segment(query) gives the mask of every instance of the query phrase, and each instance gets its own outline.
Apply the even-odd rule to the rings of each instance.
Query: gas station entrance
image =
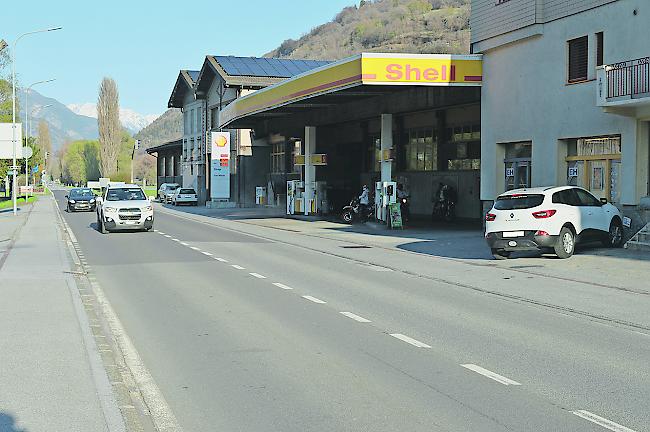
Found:
[[[363,54],[321,67],[238,99],[222,109],[219,126],[226,129],[250,129],[254,131],[253,147],[268,149],[258,152],[270,162],[267,185],[247,185],[247,187],[266,187],[266,202],[285,207],[290,214],[325,214],[338,211],[354,197],[359,195],[364,184],[375,196],[377,219],[387,220],[387,205],[395,201],[398,184],[409,198],[411,214],[417,217],[431,217],[441,184],[451,188],[456,196],[455,215],[462,219],[480,219],[482,214],[480,199],[480,86],[482,79],[481,57],[474,55]]]

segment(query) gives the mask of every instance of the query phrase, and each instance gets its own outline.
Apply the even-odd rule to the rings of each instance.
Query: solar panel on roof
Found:
[[[214,57],[228,75],[235,76],[252,76],[271,77],[288,78],[302,73],[329,63],[325,61],[305,61],[289,59],[263,58],[224,56],[216,56]]]

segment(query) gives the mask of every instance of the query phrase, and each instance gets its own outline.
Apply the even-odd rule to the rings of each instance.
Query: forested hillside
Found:
[[[143,149],[159,145],[166,142],[182,138],[182,114],[180,110],[176,109],[169,109],[159,117],[152,123],[133,136],[135,138],[141,140]]]
[[[469,53],[469,30],[470,0],[376,0],[374,1],[361,1],[359,6],[353,6],[343,9],[332,21],[319,26],[297,40],[291,39],[286,40],[275,50],[266,54],[267,57],[276,57],[335,60],[362,52],[448,53]]]

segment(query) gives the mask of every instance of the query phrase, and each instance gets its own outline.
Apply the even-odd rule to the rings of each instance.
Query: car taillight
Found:
[[[533,217],[537,218],[535,219],[540,219],[549,218],[556,214],[557,210],[547,210],[543,211],[540,211],[532,213]]]
[[[494,221],[496,218],[496,214],[488,213],[487,213],[485,217],[485,220],[488,221]]]
[[[546,231],[540,230],[538,230],[535,234],[535,236],[549,236],[549,235]]]

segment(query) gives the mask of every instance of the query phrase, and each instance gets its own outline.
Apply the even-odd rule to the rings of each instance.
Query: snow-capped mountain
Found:
[[[158,115],[143,115],[138,113],[133,110],[126,108],[120,108],[120,121],[123,127],[132,133],[136,133],[152,123],[155,119],[159,117]],[[66,107],[78,115],[81,115],[97,119],[97,111],[96,104],[92,103],[85,103],[81,104],[70,104]]]

